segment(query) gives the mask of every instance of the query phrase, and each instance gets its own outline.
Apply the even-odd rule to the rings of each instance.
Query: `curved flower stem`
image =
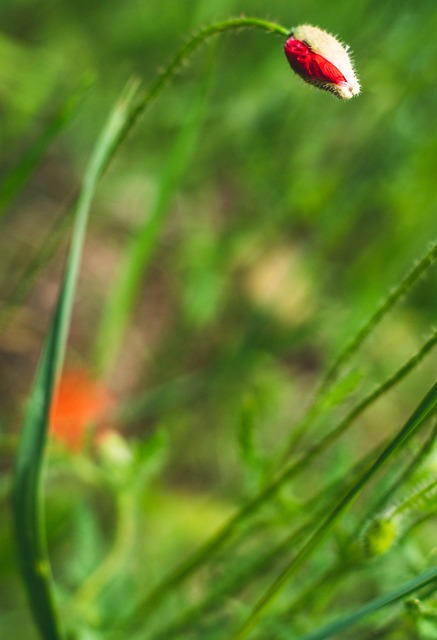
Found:
[[[181,69],[195,50],[208,39],[218,34],[239,29],[259,29],[286,37],[291,30],[276,23],[253,17],[239,17],[217,22],[200,29],[191,36],[171,60],[156,76],[144,94],[140,96],[130,111],[129,117],[124,128],[115,144],[109,157],[108,164],[115,154],[119,146],[126,138],[139,118],[145,111],[166,85]]]
[[[185,115],[184,124],[179,129],[168,155],[154,202],[150,206],[148,213],[128,245],[114,282],[112,292],[107,301],[96,335],[94,359],[96,368],[100,376],[109,374],[117,360],[139,290],[169,209],[169,203],[193,152],[197,145],[197,137],[210,81],[211,73],[207,73],[206,78],[190,96],[190,105]],[[185,43],[165,67],[159,71],[143,94],[139,96],[131,111],[124,134],[125,136],[150,104],[182,68],[195,50],[204,42],[213,36],[226,31],[247,28],[256,28],[285,35],[287,31],[284,27],[256,18],[234,18],[208,26],[196,32]]]
[[[278,25],[254,18],[238,18],[214,24],[198,32],[181,49],[172,61],[156,78],[147,93],[135,101],[137,87],[132,82],[124,92],[97,142],[84,177],[82,189],[77,199],[76,220],[64,279],[51,326],[48,333],[29,402],[19,446],[13,484],[13,509],[15,534],[22,571],[35,621],[42,636],[48,640],[60,640],[64,635],[55,599],[45,535],[42,477],[49,410],[52,400],[54,385],[62,364],[70,320],[77,278],[89,211],[96,187],[121,142],[125,139],[135,122],[166,83],[181,67],[193,50],[209,37],[223,31],[241,28],[257,28],[286,35],[286,29]]]
[[[118,148],[130,132],[138,119],[159,94],[166,84],[184,65],[192,53],[204,42],[214,35],[228,31],[242,29],[258,29],[284,36],[289,35],[289,30],[281,25],[257,18],[245,17],[239,17],[215,23],[197,31],[182,47],[166,67],[156,75],[150,86],[140,98],[138,98],[130,112],[128,120],[122,132],[114,142],[111,152],[106,163],[106,168],[113,158]],[[42,267],[54,253],[64,235],[66,228],[70,223],[75,201],[77,201],[78,193],[70,195],[66,213],[60,217],[41,244],[41,249],[36,258],[32,260],[21,278],[15,291],[11,293],[12,299],[5,310],[0,313],[0,328],[9,323],[14,308],[18,308],[21,302],[27,295]],[[0,201],[2,196],[0,188]]]
[[[193,52],[202,44],[211,37],[227,31],[242,29],[258,29],[278,34],[284,36],[288,36],[289,30],[281,25],[258,18],[248,17],[239,17],[217,22],[207,26],[194,33],[191,37],[181,48],[171,61],[157,75],[144,95],[140,97],[137,103],[131,113],[125,128],[124,138],[127,133],[150,104],[159,94],[164,87],[171,79],[183,66],[187,61]]]

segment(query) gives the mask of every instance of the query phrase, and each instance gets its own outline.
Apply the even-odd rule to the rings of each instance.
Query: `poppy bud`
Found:
[[[360,86],[354,71],[347,47],[343,46],[335,37],[320,29],[309,25],[304,25],[294,28],[284,46],[285,54],[292,69],[306,82],[332,93],[341,99],[349,99],[360,93]]]

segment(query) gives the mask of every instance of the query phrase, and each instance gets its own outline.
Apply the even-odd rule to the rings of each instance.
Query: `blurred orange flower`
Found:
[[[115,398],[105,384],[100,381],[94,379],[90,373],[84,370],[77,369],[64,372],[61,377],[52,405],[50,413],[50,432],[53,438],[71,451],[78,452],[83,449],[88,437],[92,434],[101,433],[109,427],[111,411],[115,408]]]

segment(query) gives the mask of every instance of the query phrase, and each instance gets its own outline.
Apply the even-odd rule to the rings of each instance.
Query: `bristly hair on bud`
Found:
[[[293,29],[285,43],[284,51],[291,68],[306,82],[324,90],[331,92],[340,99],[349,99],[360,93],[360,85],[355,73],[347,47],[342,44],[332,35],[316,27],[309,25],[302,25]]]

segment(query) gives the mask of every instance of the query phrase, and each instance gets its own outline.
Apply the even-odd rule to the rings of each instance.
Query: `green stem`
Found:
[[[406,512],[409,512],[420,507],[425,503],[429,502],[435,496],[437,485],[437,478],[423,486],[422,488],[405,499],[390,512],[390,516],[395,516],[400,515]]]
[[[107,163],[107,158],[122,128],[126,113],[133,98],[135,87],[129,85],[114,109],[95,146],[85,174],[76,212],[75,221],[65,273],[52,321],[46,338],[27,409],[18,447],[12,494],[14,523],[14,534],[23,577],[33,615],[41,637],[45,640],[59,640],[65,636],[55,602],[52,576],[47,547],[42,483],[48,420],[55,384],[63,362],[76,285],[90,207],[97,184]]]
[[[421,465],[432,449],[436,440],[437,434],[437,421],[435,418],[433,429],[418,452],[407,466],[405,470],[402,471],[396,479],[372,506],[370,512],[363,518],[363,522],[360,529],[364,527],[366,522],[367,522],[371,519],[373,515],[383,510],[388,502],[401,486],[405,485],[419,466]],[[360,535],[361,530],[359,530],[356,535],[357,539]]]
[[[73,608],[81,613],[86,620],[93,626],[100,623],[97,606],[97,598],[113,580],[122,569],[124,565],[128,564],[132,556],[137,527],[135,506],[138,499],[138,486],[133,489],[124,487],[118,490],[116,501],[117,519],[116,530],[113,545],[104,560],[86,580],[75,595],[72,604]]]
[[[173,637],[190,627],[195,628],[196,623],[202,614],[223,602],[223,598],[236,597],[237,590],[247,585],[253,575],[266,572],[274,567],[277,560],[283,558],[285,553],[299,544],[310,531],[313,522],[321,519],[328,509],[332,509],[335,505],[337,495],[353,485],[364,469],[383,449],[384,443],[371,450],[365,457],[354,464],[344,475],[348,479],[346,483],[343,477],[322,488],[317,494],[310,498],[299,506],[299,511],[304,514],[311,514],[310,521],[306,520],[298,527],[287,534],[286,538],[264,553],[256,554],[254,560],[246,567],[242,567],[240,571],[216,586],[213,592],[207,595],[200,603],[196,604],[184,611],[171,623],[159,631],[154,640],[165,640],[165,638]]]
[[[239,528],[248,518],[265,504],[283,485],[294,477],[316,457],[332,445],[365,410],[391,388],[402,380],[427,354],[437,341],[437,328],[415,355],[389,378],[371,392],[359,403],[350,412],[343,420],[320,440],[310,447],[298,457],[290,462],[277,476],[271,483],[261,490],[259,494],[244,506],[222,526],[220,530],[191,556],[160,583],[143,599],[134,606],[132,615],[142,615],[144,619],[153,612],[158,602],[174,589],[192,573],[205,563],[236,534]]]
[[[431,592],[435,592],[435,586],[437,582],[437,567],[434,566],[413,579],[405,583],[389,592],[370,601],[360,608],[331,623],[316,631],[301,637],[297,640],[324,640],[333,636],[337,637],[340,632],[382,608],[403,600],[408,596],[419,591],[428,585],[432,585]],[[385,633],[383,637],[388,637]]]
[[[318,589],[324,586],[329,585],[330,594],[333,594],[332,584],[335,577],[344,579],[349,576],[342,575],[345,563],[345,559],[349,558],[353,565],[351,566],[363,566],[363,558],[361,552],[357,557],[356,548],[357,540],[361,539],[362,532],[374,514],[383,508],[385,504],[397,490],[401,486],[407,482],[411,475],[417,467],[423,460],[429,452],[435,440],[436,432],[436,425],[434,425],[432,432],[413,459],[394,481],[372,509],[361,517],[359,523],[342,546],[343,551],[335,564],[318,576],[316,581],[312,582],[305,590],[292,604],[288,606],[286,611],[281,617],[285,625],[308,601],[310,597],[317,593]],[[369,459],[375,456],[374,449],[369,456],[365,456]]]
[[[292,452],[310,425],[314,421],[324,408],[324,400],[328,397],[334,382],[340,377],[343,367],[359,349],[366,339],[375,328],[391,310],[395,305],[416,283],[433,264],[437,258],[437,241],[434,241],[426,253],[410,270],[404,277],[391,291],[353,337],[326,372],[319,386],[311,405],[301,420],[295,425],[285,448],[284,458],[286,459]]]
[[[192,95],[184,126],[181,130],[170,153],[157,196],[147,218],[134,235],[118,273],[98,330],[95,353],[96,367],[100,375],[106,375],[116,361],[136,297],[159,233],[164,222],[169,202],[176,185],[180,180],[190,155],[195,147],[196,137],[208,87],[208,81],[201,84],[196,94]],[[236,18],[213,24],[196,32],[182,47],[170,62],[155,78],[145,93],[139,99],[126,124],[126,132],[133,127],[138,118],[184,65],[193,52],[204,42],[213,36],[226,31],[245,28],[256,28],[287,35],[287,30],[279,25],[255,18]]]
[[[242,640],[247,637],[272,602],[279,594],[295,573],[310,556],[315,549],[322,543],[333,526],[347,508],[355,501],[362,490],[379,470],[398,449],[409,440],[412,436],[435,412],[437,408],[437,382],[431,389],[396,436],[391,440],[373,464],[366,470],[355,484],[337,504],[279,576],[255,605],[249,616],[231,637],[231,640]]]
[[[250,17],[238,17],[214,23],[194,33],[162,71],[159,72],[144,95],[138,101],[135,107],[131,112],[130,117],[125,128],[125,133],[120,140],[124,139],[135,123],[171,79],[184,65],[195,50],[208,39],[218,34],[233,30],[244,29],[258,29],[277,34],[286,37],[290,30],[278,24],[261,19]]]
[[[421,258],[398,284],[393,288],[389,294],[380,304],[375,311],[368,319],[335,360],[327,371],[320,386],[319,393],[327,388],[339,375],[344,364],[353,356],[373,330],[389,312],[395,305],[412,287],[423,275],[434,262],[437,258],[437,241],[434,241],[425,255]]]
[[[118,148],[130,133],[136,122],[175,74],[182,68],[192,53],[204,42],[213,36],[228,31],[243,29],[258,29],[284,36],[288,35],[289,29],[275,23],[256,18],[246,17],[241,17],[218,22],[204,28],[195,33],[179,51],[166,67],[156,75],[149,88],[137,101],[131,110],[123,130],[114,145],[106,160],[105,168],[109,165]],[[41,252],[30,264],[13,294],[13,307],[17,309],[21,301],[25,298],[33,284],[37,274],[56,250],[62,237],[70,216],[67,212],[54,226],[54,233],[51,232],[41,245]],[[7,308],[5,319],[0,313],[0,321],[2,326],[8,322],[15,309]]]

